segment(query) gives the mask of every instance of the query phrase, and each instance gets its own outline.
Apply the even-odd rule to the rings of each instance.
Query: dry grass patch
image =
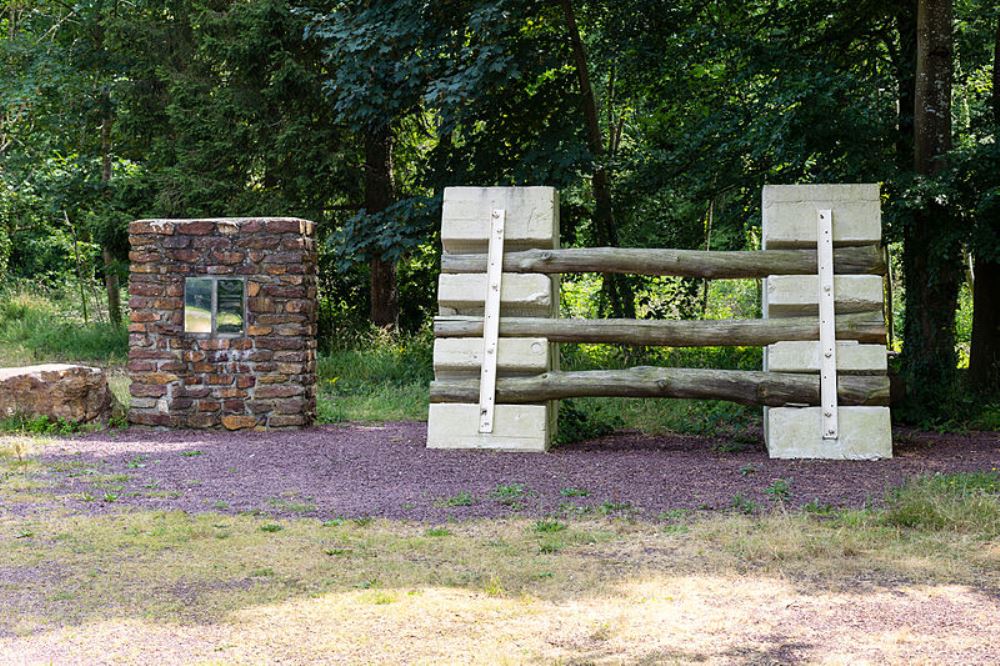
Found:
[[[28,520],[0,519],[0,540],[10,545],[0,603],[19,612],[0,620],[0,662],[18,654],[33,659],[133,662],[235,663],[331,661],[433,663],[580,663],[810,660],[841,664],[862,659],[909,661],[956,654],[978,659],[990,645],[981,641],[999,629],[1000,549],[980,535],[922,531],[886,526],[877,514],[860,512],[832,519],[782,513],[756,518],[725,515],[686,523],[687,532],[625,521],[570,522],[564,529],[540,529],[538,521],[514,520],[459,523],[429,535],[426,525],[383,521],[281,520],[279,530],[263,531],[264,521],[248,516],[143,512],[93,518],[49,513]],[[948,624],[934,620],[947,612]],[[557,538],[559,548],[543,548]]]

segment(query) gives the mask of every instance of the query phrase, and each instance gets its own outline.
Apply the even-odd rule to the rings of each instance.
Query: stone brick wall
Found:
[[[292,218],[233,218],[188,220],[141,220],[130,223],[130,345],[128,370],[132,380],[129,421],[135,425],[187,428],[292,428],[311,425],[315,416],[316,346],[316,254],[313,222]],[[184,301],[185,277],[237,277],[245,279],[245,318],[242,334],[225,335],[184,332]]]

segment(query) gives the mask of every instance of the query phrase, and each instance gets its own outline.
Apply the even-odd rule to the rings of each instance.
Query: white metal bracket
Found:
[[[838,438],[838,412],[835,305],[832,222],[832,211],[827,209],[817,211],[817,257],[819,290],[820,350],[822,437],[829,440]]]
[[[480,412],[479,433],[493,433],[499,328],[501,300],[501,286],[504,252],[504,239],[505,209],[494,209],[491,214],[487,270],[487,291],[484,304],[483,351],[481,363],[479,408]]]

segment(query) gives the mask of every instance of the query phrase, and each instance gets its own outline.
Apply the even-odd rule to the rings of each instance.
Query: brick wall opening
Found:
[[[134,425],[185,428],[294,428],[312,425],[315,415],[316,349],[316,254],[313,222],[294,218],[226,218],[186,220],[141,220],[130,223],[130,345],[128,369],[132,381],[129,420]]]

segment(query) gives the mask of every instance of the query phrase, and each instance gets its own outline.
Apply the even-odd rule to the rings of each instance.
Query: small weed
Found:
[[[371,516],[364,516],[363,517],[359,517],[352,520],[355,526],[363,528],[368,526],[372,524],[374,520]]]
[[[182,451],[180,455],[184,457],[195,457],[203,455],[203,452],[199,450],[186,450]]]
[[[260,526],[260,531],[268,533],[275,533],[284,529],[280,524],[274,523],[267,523]]]
[[[658,520],[663,522],[674,521],[679,521],[684,519],[690,514],[689,510],[683,509],[671,509],[658,514]]]
[[[266,567],[253,570],[249,573],[249,577],[271,577],[275,575],[275,573],[273,569],[269,567]]]
[[[564,497],[585,497],[589,496],[589,491],[585,489],[572,487],[568,487],[560,490],[560,495]]]
[[[520,500],[524,499],[529,493],[529,492],[523,484],[515,483],[513,484],[501,484],[497,486],[491,494],[492,498],[506,505],[511,506],[520,505]]]
[[[338,527],[343,525],[345,521],[342,517],[339,517],[323,521],[321,525],[324,527]]]
[[[622,515],[628,517],[635,512],[635,507],[629,502],[621,502],[605,501],[596,507],[599,514],[606,516],[613,515]]]
[[[834,507],[827,503],[821,503],[817,498],[815,498],[802,507],[805,512],[816,514],[828,514],[833,513]]]
[[[130,469],[139,469],[145,467],[146,456],[136,456],[131,459],[126,463],[126,467]]]
[[[34,532],[30,530],[25,529],[18,532],[15,537],[19,539],[30,538],[34,536]]]
[[[84,492],[86,493],[82,493],[80,499],[84,502],[92,502],[96,499],[94,495]]]
[[[348,548],[338,547],[334,547],[332,548],[328,548],[323,551],[325,555],[332,556],[338,556],[347,555],[351,553],[352,549]]]
[[[376,605],[385,605],[390,604],[396,601],[396,597],[386,592],[379,592],[372,598],[372,603]]]
[[[429,537],[446,537],[451,535],[453,533],[451,531],[445,528],[441,527],[433,527],[425,530],[425,535]]]
[[[119,497],[117,494],[111,493],[105,493],[102,500],[106,503],[112,503],[117,501]]]
[[[217,510],[226,510],[230,508],[229,503],[221,500],[219,500],[213,503],[213,508]]]
[[[751,464],[747,464],[739,467],[739,474],[744,477],[750,476],[752,474],[756,473],[757,470],[755,466]]]
[[[416,504],[411,502],[407,502],[402,504],[401,508],[405,511],[410,511],[416,508]]]
[[[765,490],[764,492],[777,502],[782,503],[786,501],[790,498],[790,490],[791,480],[779,479],[774,480]]]
[[[561,541],[552,539],[549,539],[542,542],[539,547],[539,552],[542,554],[554,554],[559,552],[563,549],[565,544]]]
[[[434,506],[438,508],[443,508],[463,506],[471,506],[474,502],[473,496],[467,491],[462,491],[450,497],[438,499],[434,502]]]
[[[686,525],[682,524],[669,524],[663,527],[663,532],[667,534],[683,534],[689,532],[690,528]]]
[[[506,592],[497,576],[493,574],[484,586],[484,592],[490,597],[502,597]]]
[[[375,578],[371,578],[362,581],[354,585],[355,588],[360,589],[371,589],[378,586],[378,580]]]
[[[552,519],[544,519],[536,522],[533,527],[533,531],[540,533],[553,533],[560,532],[566,529],[566,524]]]
[[[740,494],[735,494],[731,501],[730,506],[737,511],[746,515],[751,515],[757,511],[757,507],[756,503]]]

